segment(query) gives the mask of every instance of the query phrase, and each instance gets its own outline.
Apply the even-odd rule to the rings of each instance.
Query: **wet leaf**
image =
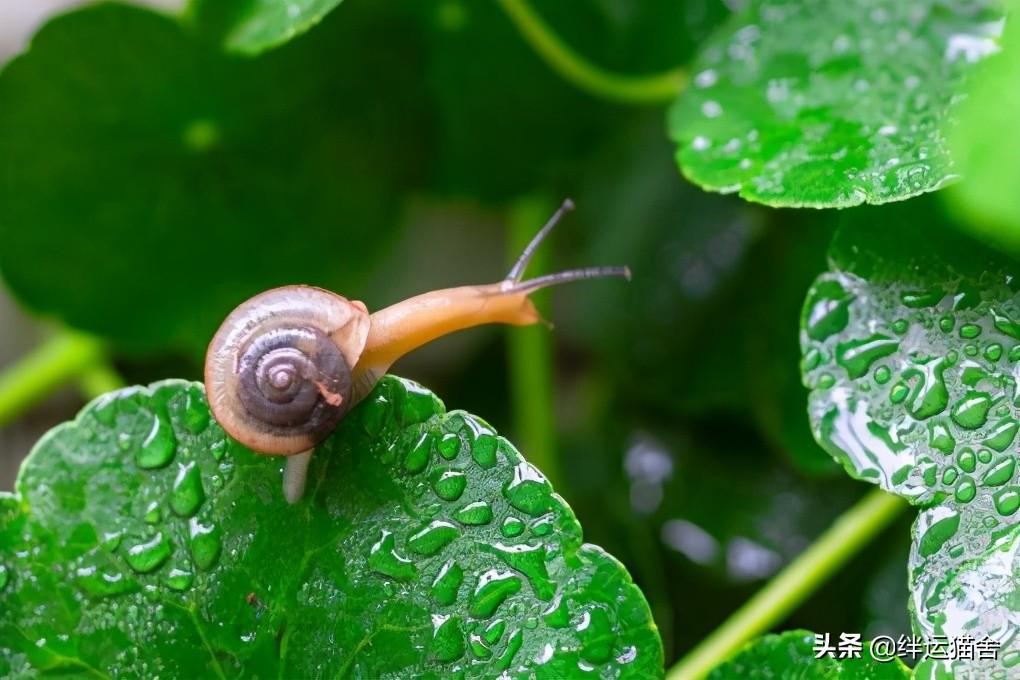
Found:
[[[309,283],[341,291],[355,291],[386,247],[400,207],[398,197],[420,167],[423,134],[415,122],[422,108],[420,58],[414,33],[401,18],[377,10],[332,20],[301,40],[253,61],[228,58],[193,36],[170,18],[137,8],[104,3],[56,18],[36,35],[29,51],[6,66],[0,77],[0,154],[14,171],[0,176],[0,269],[12,292],[33,309],[113,340],[147,349],[201,349],[227,312],[245,298],[274,285]],[[393,41],[394,50],[366,49],[384,39]],[[357,59],[360,69],[330,68]]]
[[[503,672],[559,678],[585,669],[607,677],[661,676],[662,649],[645,600],[619,562],[595,546],[582,543],[581,530],[570,509],[535,468],[481,420],[461,411],[447,412],[433,394],[410,382],[388,377],[314,454],[306,498],[291,507],[281,498],[281,460],[258,456],[228,440],[210,417],[200,384],[173,381],[111,394],[89,405],[75,421],[55,429],[39,443],[18,477],[17,497],[1,497],[0,671],[46,668],[80,672],[95,669],[110,675],[191,677],[268,675],[286,677],[445,677],[460,670],[470,677],[493,677]]]
[[[914,205],[855,211],[838,232],[830,249],[831,271],[819,277],[807,296],[801,324],[804,376],[815,437],[853,476],[879,485],[923,507],[914,525],[910,567],[913,625],[929,639],[937,635],[990,637],[1002,645],[1001,664],[1020,662],[1019,613],[1014,586],[1020,564],[1015,551],[1020,491],[1016,470],[1020,399],[1015,374],[1020,355],[1020,306],[1016,262],[997,256],[947,226],[928,200]]]
[[[839,207],[896,201],[938,188],[955,176],[944,131],[956,114],[964,82],[974,63],[995,49],[1000,17],[995,0],[927,0],[878,4],[861,0],[755,0],[703,46],[694,65],[692,83],[670,114],[670,134],[680,147],[676,157],[686,177],[712,191],[737,192],[744,198],[775,206]]]
[[[827,657],[816,659],[814,651],[815,634],[804,630],[791,630],[778,635],[767,635],[748,644],[738,655],[709,674],[708,680],[726,680],[730,678],[741,678],[747,680],[769,680],[775,678],[811,678],[815,680],[835,679],[844,680],[893,680],[910,678],[910,670],[898,660],[878,661],[871,656],[868,643],[862,643],[861,658],[840,659]],[[830,644],[836,646],[839,639],[830,639]]]

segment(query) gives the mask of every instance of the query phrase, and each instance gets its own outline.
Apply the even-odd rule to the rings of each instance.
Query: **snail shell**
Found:
[[[213,415],[228,434],[255,451],[266,454],[291,455],[312,449],[333,430],[352,404],[352,371],[365,347],[371,322],[364,304],[312,286],[289,286],[266,291],[243,303],[228,316],[211,341],[206,355],[205,378],[208,399]]]

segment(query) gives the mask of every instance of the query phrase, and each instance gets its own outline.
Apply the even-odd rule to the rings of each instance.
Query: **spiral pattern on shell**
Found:
[[[211,343],[206,358],[206,389],[214,416],[231,436],[260,453],[287,455],[309,450],[328,435],[351,406],[352,367],[363,349],[369,320],[364,306],[323,290],[302,285],[270,290],[242,304],[224,322]]]

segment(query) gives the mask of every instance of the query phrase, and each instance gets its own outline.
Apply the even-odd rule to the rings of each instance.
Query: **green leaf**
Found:
[[[1001,26],[997,0],[930,0],[877,3],[861,0],[755,0],[704,45],[694,66],[692,84],[672,108],[669,124],[671,136],[679,144],[677,159],[686,177],[712,191],[737,192],[744,198],[774,206],[838,207],[895,201],[939,188],[956,175],[942,130],[955,118],[962,86],[975,61],[996,49],[995,38]]]
[[[215,24],[215,28],[223,34],[222,41],[227,50],[249,55],[254,55],[283,44],[315,26],[330,12],[340,4],[342,0],[243,0],[223,1],[193,0],[187,10],[188,16],[195,17],[199,23]]]
[[[1020,117],[1020,90],[1015,86],[1020,78],[1020,21],[1012,20],[1005,27],[1002,54],[988,60],[976,77],[969,96],[961,107],[959,126],[952,131],[951,146],[964,180],[952,188],[947,197],[961,213],[963,224],[986,236],[1015,253],[1020,252],[1020,194],[1015,190],[1020,182],[1020,137],[1011,133]]]
[[[388,376],[314,455],[306,498],[291,507],[280,491],[281,459],[256,455],[228,439],[211,419],[200,384],[174,381],[112,393],[90,404],[76,420],[50,432],[27,459],[17,482],[18,497],[0,497],[0,559],[5,573],[0,589],[0,669],[48,668],[111,675],[337,677],[446,677],[459,671],[467,677],[494,677],[502,672],[557,678],[584,670],[611,677],[661,676],[662,647],[645,600],[620,563],[594,545],[584,544],[576,517],[535,468],[481,420],[461,411],[446,412],[436,396],[413,383]]]
[[[1020,504],[1016,437],[1020,424],[1016,371],[1020,355],[1020,303],[1017,262],[1003,258],[955,232],[932,207],[930,200],[910,205],[854,211],[839,230],[830,249],[831,271],[820,276],[808,294],[801,323],[804,379],[810,389],[809,408],[816,438],[853,476],[877,484],[923,507],[914,525],[910,569],[914,627],[925,635],[992,637],[1003,645],[999,663],[1008,666],[1020,660],[1018,616],[1016,539]]]
[[[775,635],[767,635],[750,643],[732,659],[710,673],[707,680],[727,680],[731,678],[741,678],[745,680],[770,680],[774,678],[810,678],[814,680],[836,679],[843,680],[893,680],[910,678],[910,669],[897,659],[890,661],[878,661],[871,656],[868,644],[863,643],[860,658],[841,659],[826,657],[816,659],[814,651],[815,634],[804,630],[794,630]],[[829,642],[834,646],[838,643],[837,639]]]
[[[35,310],[120,342],[148,349],[201,349],[226,313],[245,298],[276,284],[309,283],[340,291],[356,291],[392,238],[402,193],[420,167],[424,136],[415,124],[422,110],[420,54],[407,20],[381,12],[364,12],[328,24],[303,39],[254,61],[229,58],[203,44],[170,18],[136,8],[102,4],[56,18],[36,35],[29,51],[9,64],[0,75],[0,154],[14,171],[0,175],[0,268],[13,293]],[[393,50],[367,49],[385,39],[393,41]],[[358,69],[343,67],[357,58]]]

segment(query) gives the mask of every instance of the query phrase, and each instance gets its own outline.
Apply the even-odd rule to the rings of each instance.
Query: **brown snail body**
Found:
[[[328,436],[343,416],[369,392],[397,359],[414,349],[444,335],[473,326],[490,323],[529,325],[542,320],[528,296],[536,289],[568,281],[609,276],[630,277],[626,267],[608,267],[571,270],[522,282],[522,274],[537,246],[572,205],[568,199],[539,232],[501,283],[457,287],[424,293],[370,314],[364,304],[319,288],[301,285],[272,289],[249,299],[229,314],[210,343],[205,362],[205,382],[208,400],[215,418],[229,435],[260,454],[290,456],[283,486],[288,500],[295,503],[303,492],[305,472],[313,447]]]

